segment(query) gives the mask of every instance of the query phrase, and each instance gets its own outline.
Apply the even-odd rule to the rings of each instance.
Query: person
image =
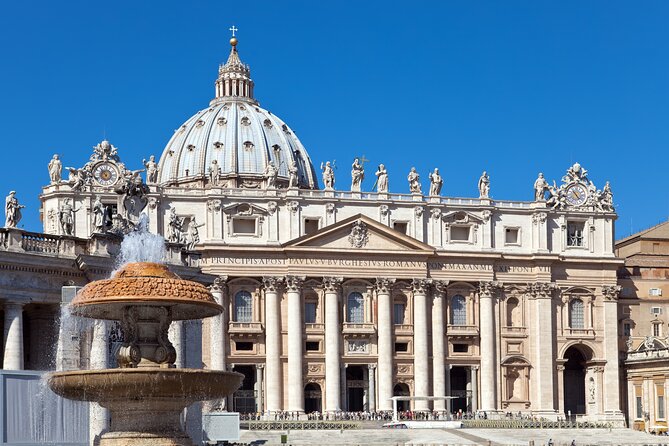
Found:
[[[421,189],[420,179],[419,175],[416,171],[416,167],[412,167],[408,175],[407,179],[409,183],[409,189],[412,194],[419,194],[422,192]]]
[[[295,160],[293,160],[290,165],[288,169],[289,175],[289,183],[288,187],[290,188],[294,188],[298,186],[298,170],[297,165]]]
[[[61,181],[62,175],[62,163],[59,158],[58,154],[54,154],[52,159],[49,163],[48,168],[50,179],[51,184],[57,184]]]
[[[486,171],[483,171],[478,183],[479,194],[479,198],[489,198],[490,184],[490,180],[488,175]]]
[[[439,172],[439,168],[435,168],[433,172],[429,174],[430,184],[430,196],[439,196],[443,183],[443,179]]]
[[[356,192],[361,192],[361,183],[364,178],[364,166],[360,163],[358,158],[355,158],[353,163],[351,172],[352,180],[351,191]]]
[[[69,235],[73,235],[74,219],[74,215],[79,209],[75,209],[71,202],[71,198],[65,198],[63,203],[60,208],[59,215],[62,231],[63,229],[64,234]]]
[[[535,181],[534,185],[535,197],[535,201],[545,201],[545,193],[549,188],[548,184],[544,177],[543,173],[538,173],[538,177]]]
[[[15,191],[10,191],[9,195],[6,198],[6,207],[5,205],[6,220],[5,227],[12,228],[16,228],[22,217],[21,209],[25,207],[25,206],[19,204]]]
[[[377,193],[388,193],[388,176],[387,171],[384,164],[380,164],[375,174],[377,177]]]
[[[143,163],[146,169],[146,180],[147,184],[154,184],[157,182],[158,170],[158,166],[155,160],[155,156],[151,155],[148,161],[144,160],[143,159]]]
[[[327,161],[324,165],[321,163],[322,176],[325,189],[333,189],[335,180],[334,176],[334,172],[332,167],[330,161]]]

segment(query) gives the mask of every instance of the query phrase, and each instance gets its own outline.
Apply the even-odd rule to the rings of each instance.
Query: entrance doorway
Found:
[[[322,394],[321,389],[319,385],[315,383],[310,383],[305,386],[304,391],[304,401],[305,413],[309,414],[313,412],[321,412],[322,402]]]
[[[565,414],[580,415],[586,413],[586,399],[585,390],[586,362],[587,358],[580,349],[573,346],[565,351],[564,359],[566,359],[564,367],[564,406]]]
[[[456,398],[451,399],[451,412],[456,413],[461,410],[464,413],[471,409],[468,405],[468,393],[467,389],[468,379],[468,371],[466,367],[453,366],[450,371],[450,396],[454,397]]]
[[[394,386],[393,391],[393,396],[410,396],[410,391],[409,386],[403,383],[399,383]],[[397,410],[401,412],[402,411],[406,411],[410,410],[410,401],[406,400],[398,400],[397,403]]]
[[[362,366],[354,365],[349,365],[346,369],[347,407],[347,410],[352,412],[365,411],[365,403],[366,383],[364,370]]]
[[[233,393],[233,410],[240,413],[257,413],[256,396],[254,388],[256,380],[255,373],[255,367],[252,365],[235,365],[233,371],[243,374],[244,376],[241,387]]]

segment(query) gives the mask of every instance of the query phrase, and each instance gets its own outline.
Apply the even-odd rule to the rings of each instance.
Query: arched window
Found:
[[[347,322],[352,323],[364,323],[364,299],[361,293],[357,292],[353,292],[349,294],[347,301]]]
[[[509,327],[516,326],[520,326],[520,312],[519,301],[514,297],[510,297],[507,301],[506,325]]]
[[[234,305],[234,322],[252,322],[252,310],[253,306],[251,294],[247,291],[240,291],[235,294]]]
[[[464,297],[460,295],[455,295],[451,300],[451,325],[467,325],[466,305],[466,301]]]
[[[581,329],[585,327],[584,320],[584,305],[582,300],[578,299],[572,299],[569,305],[569,311],[570,327],[574,329]]]

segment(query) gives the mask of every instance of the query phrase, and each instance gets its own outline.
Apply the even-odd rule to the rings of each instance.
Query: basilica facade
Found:
[[[540,174],[525,201],[498,200],[490,197],[491,179],[483,172],[475,198],[445,197],[438,168],[430,173],[425,191],[415,170],[408,170],[407,185],[390,188],[385,167],[370,169],[363,159],[352,160],[351,174],[336,174],[330,162],[315,164],[289,125],[257,103],[250,68],[240,60],[235,37],[227,62],[219,67],[214,99],[175,131],[157,162],[154,156],[144,161],[146,173],[127,169],[117,148],[105,140],[94,148],[89,162],[63,178],[63,160],[54,157],[49,167],[50,180],[41,197],[44,234],[28,235],[17,229],[4,229],[3,237],[25,264],[50,254],[44,250],[69,248],[77,264],[52,262],[50,268],[72,276],[70,285],[80,285],[105,273],[104,262],[117,253],[116,237],[137,225],[140,213],[148,214],[150,231],[164,235],[178,273],[207,283],[226,312],[204,322],[197,348],[185,335],[175,344],[185,351],[200,351],[203,367],[234,370],[245,375],[243,386],[227,401],[228,409],[244,412],[391,411],[393,396],[453,397],[431,401],[419,398],[401,405],[414,410],[484,412],[490,417],[517,411],[553,419],[571,416],[622,423],[617,270],[622,263],[614,254],[614,211],[609,183],[599,190],[579,163],[567,168],[565,176],[552,185]],[[24,307],[5,306],[5,338],[13,339]],[[18,366],[17,340],[4,349],[5,368]],[[364,175],[378,178],[374,192],[361,190]],[[59,297],[52,290],[50,303]]]

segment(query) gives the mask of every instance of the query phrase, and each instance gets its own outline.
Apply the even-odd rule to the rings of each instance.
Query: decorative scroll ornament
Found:
[[[549,282],[536,282],[532,283],[528,283],[527,288],[527,292],[533,297],[551,297],[554,290],[558,289],[557,283]]]
[[[479,284],[479,294],[482,296],[493,296],[499,291],[503,289],[503,285],[501,282],[493,281],[481,281]]]
[[[343,281],[343,277],[323,277],[323,287],[324,291],[333,293],[338,291]]]
[[[262,281],[264,286],[265,290],[270,292],[274,292],[278,291],[279,287],[281,286],[282,278],[278,277],[263,277]]]
[[[587,170],[578,163],[574,163],[567,171],[566,175],[561,178],[563,184],[557,186],[554,180],[552,186],[547,184],[546,189],[550,195],[546,202],[547,206],[555,210],[575,209],[589,211],[614,212],[613,195],[608,180],[602,190],[597,189],[593,182],[587,176]]]
[[[606,301],[617,301],[619,296],[619,294],[622,288],[620,285],[605,285],[603,286],[602,287],[602,293]]]
[[[348,239],[352,247],[361,248],[367,245],[369,237],[367,227],[367,225],[363,222],[359,220],[354,222],[351,228],[351,232]]]

